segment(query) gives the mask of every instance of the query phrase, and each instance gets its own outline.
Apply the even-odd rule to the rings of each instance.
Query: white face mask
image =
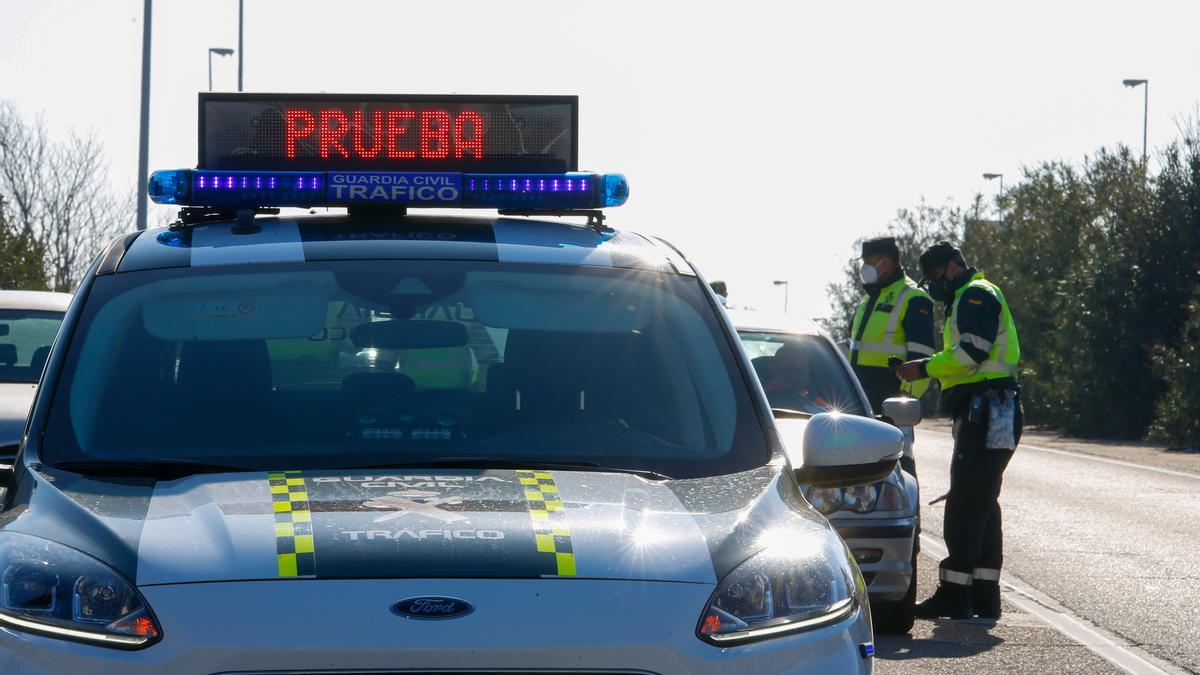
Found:
[[[860,273],[860,277],[864,284],[874,284],[878,279],[878,273],[875,267],[863,261],[861,264],[859,272]]]

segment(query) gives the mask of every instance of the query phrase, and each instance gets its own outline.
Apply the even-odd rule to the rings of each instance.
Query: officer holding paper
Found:
[[[1023,421],[1017,378],[1020,351],[1016,326],[1002,291],[975,269],[968,266],[960,250],[944,240],[927,249],[921,256],[922,282],[933,299],[946,305],[944,348],[930,358],[908,361],[895,370],[906,382],[938,377],[942,390],[941,407],[953,417],[954,452],[951,465],[951,480],[944,520],[944,530],[949,556],[940,563],[940,584],[934,595],[916,606],[916,616],[923,618],[1000,618],[999,577],[1003,554],[1001,511],[998,501],[1003,474],[1020,438]]]

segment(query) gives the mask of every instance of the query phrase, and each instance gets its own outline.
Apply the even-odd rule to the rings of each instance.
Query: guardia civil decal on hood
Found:
[[[260,579],[335,578],[523,578],[562,577],[716,583],[708,544],[695,519],[666,485],[626,474],[562,471],[454,470],[422,473],[409,470],[359,472],[309,471],[198,475],[156,484],[138,545],[137,585]]]

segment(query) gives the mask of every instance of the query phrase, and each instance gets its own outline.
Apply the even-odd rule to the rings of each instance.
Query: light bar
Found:
[[[578,210],[614,207],[624,204],[629,194],[628,183],[623,175],[574,172],[553,174],[499,173],[330,172],[320,171],[225,171],[182,169],[154,172],[149,179],[149,196],[157,204],[222,208],[266,207],[330,207],[366,204],[424,207],[521,209],[530,211]]]

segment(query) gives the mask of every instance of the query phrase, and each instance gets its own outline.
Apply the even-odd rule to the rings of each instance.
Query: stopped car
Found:
[[[0,290],[0,463],[9,464],[16,453],[30,407],[51,346],[71,298],[70,294],[38,291]]]
[[[598,209],[622,204],[629,191],[623,176],[574,172],[574,98],[356,97],[202,96],[201,128],[218,118],[201,151],[202,168],[154,173],[149,192],[156,201],[186,206],[175,225],[125,236],[102,253],[77,293],[53,348],[0,514],[0,672],[10,675],[53,673],[354,673],[431,672],[711,673],[872,672],[873,639],[864,578],[842,539],[800,493],[801,483],[830,487],[882,480],[902,455],[903,436],[896,428],[864,417],[823,413],[806,418],[796,464],[785,454],[768,403],[711,290],[684,256],[662,241],[604,226]],[[427,120],[433,150],[461,135],[479,145],[459,163],[450,151],[414,166],[383,153],[373,171],[349,170],[333,141],[351,145],[343,119]],[[346,208],[345,213],[271,217],[263,209],[298,206]],[[465,216],[468,206],[527,214]],[[427,216],[406,212],[421,205],[457,209]],[[322,134],[306,136],[310,120],[330,120]],[[554,214],[588,217],[588,225],[555,219]],[[406,140],[390,126],[388,144]]]
[[[916,589],[916,570],[919,547],[919,487],[916,477],[905,468],[913,466],[903,460],[888,477],[878,482],[847,487],[803,486],[804,493],[813,506],[827,517],[848,544],[867,581],[875,632],[903,633],[912,629]],[[863,418],[872,416],[868,400],[846,359],[827,334],[812,321],[748,311],[729,312],[773,410],[786,447],[801,449],[806,419],[817,414],[832,412]],[[913,426],[921,420],[920,404],[916,399],[888,399],[883,417],[903,432],[906,458],[912,457]]]

